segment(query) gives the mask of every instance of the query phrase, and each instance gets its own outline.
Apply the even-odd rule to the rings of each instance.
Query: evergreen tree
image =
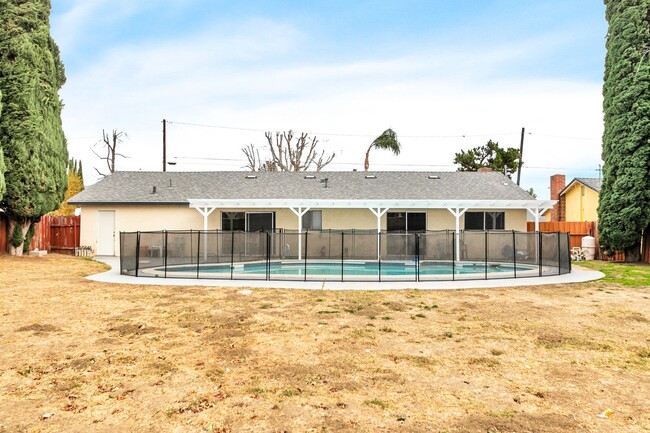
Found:
[[[6,167],[5,167],[3,154],[3,150],[0,141],[0,204],[2,201],[3,197],[6,190],[4,175]],[[2,116],[2,93],[0,89],[0,121]]]
[[[70,216],[74,215],[76,207],[68,204],[68,200],[80,192],[84,190],[83,180],[80,173],[81,162],[73,158],[69,161],[67,178],[68,180],[68,187],[65,193],[64,199],[59,208],[51,213],[51,215],[58,216]]]
[[[51,5],[49,0],[0,0],[0,89],[3,95],[3,112],[0,121],[0,146],[4,153],[6,192],[0,204],[9,217],[9,231],[13,235],[8,249],[11,254],[21,255],[25,237],[31,225],[39,220],[41,216],[59,207],[67,187],[67,148],[60,117],[62,106],[58,93],[65,81],[65,75],[58,48],[50,35],[49,18]]]
[[[83,190],[85,188],[84,185],[83,173],[82,162],[80,159],[78,162],[77,175],[79,176],[81,183],[81,189]]]
[[[457,153],[455,155],[454,163],[459,165],[458,171],[477,171],[481,168],[488,168],[498,172],[506,171],[506,175],[509,177],[518,170],[520,153],[519,149],[513,148],[502,149],[497,142],[489,140],[485,145]]]
[[[627,261],[638,261],[640,257],[640,243],[643,230],[647,229],[650,222],[650,0],[605,0],[608,25],[603,93],[605,126],[603,140],[604,177],[599,199],[599,237],[601,245],[607,251],[625,251]]]

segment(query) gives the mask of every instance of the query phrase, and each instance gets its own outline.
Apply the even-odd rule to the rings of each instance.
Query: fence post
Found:
[[[537,258],[539,261],[539,276],[541,277],[543,272],[542,271],[542,232],[536,232],[539,236],[539,243],[537,247],[538,251],[539,249],[539,255],[538,253]]]
[[[136,278],[138,276],[139,268],[139,262],[140,244],[140,231],[136,232],[136,261],[135,274]]]
[[[571,234],[567,233],[566,235],[566,239],[567,245],[566,243],[567,249],[567,254],[569,255],[568,260],[569,258],[569,273],[570,273],[572,269],[571,268],[573,265],[573,263],[571,263]]]
[[[456,248],[456,232],[452,232],[452,281],[455,281],[455,268]]]
[[[233,231],[231,231],[231,253],[230,268],[231,274],[230,279],[233,280],[234,262],[234,236],[235,232]]]
[[[307,254],[308,248],[307,250],[308,244],[308,236],[309,230],[307,229],[305,233],[305,239],[304,246],[305,244],[304,264],[304,281],[307,281]],[[299,233],[298,236],[301,236],[301,233]]]
[[[378,239],[378,281],[381,282],[381,232],[379,232],[377,233]]]
[[[201,232],[199,229],[198,233],[197,244],[197,279],[199,278],[200,272],[200,254],[201,236]]]
[[[556,234],[557,243],[558,247],[558,275],[562,275],[561,254],[560,233],[559,231],[558,231]]]
[[[513,239],[513,261],[514,277],[516,280],[517,276],[517,263],[516,256],[517,252],[516,247],[516,234],[514,230],[512,231]]]
[[[167,270],[168,250],[168,235],[167,230],[164,230],[164,276],[166,279],[167,275]]]
[[[416,276],[415,281],[418,282],[420,281],[420,277],[419,273],[420,269],[419,263],[420,265],[420,235],[419,233],[415,233],[415,243],[416,257],[415,264]]]
[[[270,279],[270,259],[271,247],[270,249],[271,241],[270,243],[271,238],[271,234],[270,232],[266,232],[266,272],[267,270],[266,280],[269,281]]]
[[[345,232],[341,231],[341,249],[342,247],[341,256],[341,282],[345,281],[344,280],[344,233]]]
[[[484,255],[485,263],[485,271],[484,269],[485,274],[485,278],[487,281],[488,277],[488,231],[485,231],[485,243],[484,241],[485,247],[485,257]]]

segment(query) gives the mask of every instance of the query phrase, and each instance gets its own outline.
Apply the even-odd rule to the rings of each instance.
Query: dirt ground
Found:
[[[105,266],[88,259],[59,256],[13,258],[0,254],[0,432],[401,432],[650,432],[650,288],[601,282],[567,285],[451,291],[389,291],[365,292],[118,285],[89,282],[82,277],[103,270]],[[598,417],[608,408],[612,416]]]

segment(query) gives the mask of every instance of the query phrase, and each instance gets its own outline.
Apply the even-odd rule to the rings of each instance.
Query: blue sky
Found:
[[[178,162],[171,170],[238,170],[245,164],[240,148],[249,143],[264,146],[263,131],[292,129],[317,134],[325,151],[338,153],[329,170],[361,169],[365,150],[374,137],[390,126],[400,135],[404,152],[398,157],[378,152],[371,156],[371,170],[453,170],[453,153],[494,140],[506,147],[518,147],[521,127],[526,127],[522,187],[533,187],[541,198],[548,198],[548,176],[560,171],[569,177],[598,177],[602,128],[602,82],[606,26],[603,3],[591,0],[539,1],[324,1],[90,0],[54,0],[51,19],[53,35],[60,47],[69,80],[61,92],[65,105],[63,119],[71,155],[83,160],[88,183],[94,181],[91,168],[102,163],[89,149],[101,138],[101,129],[116,129],[129,134],[121,149],[130,158],[118,161],[118,170],[161,170],[161,119],[171,120],[168,130],[168,159]]]

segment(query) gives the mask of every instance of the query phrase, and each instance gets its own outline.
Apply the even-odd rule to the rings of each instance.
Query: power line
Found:
[[[182,163],[184,164],[199,165],[235,165],[233,164],[219,164],[219,162],[235,162],[245,164],[246,159],[226,158],[196,157],[173,157],[176,159],[189,160]],[[376,163],[377,166],[400,167],[456,167],[456,164],[419,164],[397,163]],[[549,170],[582,171],[599,171],[598,168],[563,167],[526,166],[524,164],[524,169]],[[361,163],[347,162],[337,162],[333,161],[332,166],[358,166],[362,165]]]
[[[197,127],[233,130],[252,132],[269,132],[271,129],[248,128],[219,125],[186,122],[172,121],[167,120],[167,123],[181,125]],[[505,132],[507,133],[475,134],[438,135],[399,135],[400,138],[464,138],[481,137],[502,136],[517,135],[517,133]],[[373,134],[353,134],[341,133],[319,132],[308,132],[308,133],[321,136],[354,137],[374,138],[377,136]],[[301,131],[295,131],[299,133]]]
[[[534,135],[540,137],[553,138],[557,138],[573,140],[590,141],[596,141],[600,142],[602,140],[600,139],[583,137],[567,136],[557,135],[545,134],[541,134],[533,133],[529,132],[528,135]]]

